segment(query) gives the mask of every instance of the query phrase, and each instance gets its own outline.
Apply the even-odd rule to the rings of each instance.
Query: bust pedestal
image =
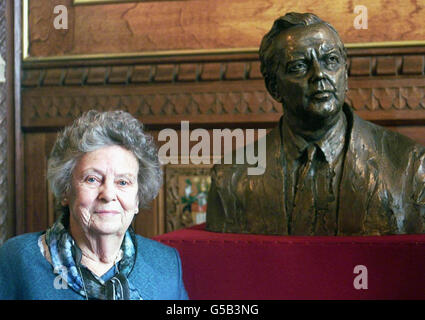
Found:
[[[198,300],[209,299],[368,299],[425,299],[425,235],[415,235],[324,237],[292,236],[273,236],[218,233],[205,231],[205,224],[169,233],[153,238],[163,243],[176,248],[181,256],[184,282],[190,298]]]

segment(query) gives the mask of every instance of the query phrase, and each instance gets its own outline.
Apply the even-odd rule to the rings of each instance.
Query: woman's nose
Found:
[[[116,190],[115,186],[113,182],[105,181],[102,185],[99,191],[99,199],[103,200],[107,202],[113,201],[117,199]]]

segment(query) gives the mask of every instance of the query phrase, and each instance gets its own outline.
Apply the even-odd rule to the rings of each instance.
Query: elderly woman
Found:
[[[130,224],[140,208],[148,205],[157,195],[162,182],[162,174],[156,148],[151,137],[144,133],[142,124],[129,114],[121,111],[105,112],[89,111],[59,134],[48,161],[48,181],[58,202],[59,218],[46,232],[24,234],[11,239],[0,248],[0,299],[109,299],[113,300],[168,299],[188,299],[183,283],[180,258],[176,250],[135,234]]]

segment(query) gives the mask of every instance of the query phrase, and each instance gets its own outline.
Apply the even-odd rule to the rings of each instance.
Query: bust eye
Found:
[[[333,64],[338,64],[339,62],[339,57],[337,55],[333,54],[328,56],[327,55],[326,61],[327,63],[332,65]]]
[[[304,72],[307,68],[307,66],[305,62],[301,61],[296,61],[298,62],[295,62],[290,65],[289,64],[288,71],[291,73],[299,73]]]

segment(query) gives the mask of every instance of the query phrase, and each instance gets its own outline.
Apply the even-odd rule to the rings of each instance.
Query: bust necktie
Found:
[[[315,216],[315,173],[315,169],[314,158],[317,150],[315,144],[310,144],[306,151],[307,155],[304,166],[300,168],[300,173],[298,177],[295,192],[295,197],[294,206],[292,211],[291,234],[294,235],[303,235],[310,234],[312,230],[312,227]]]

